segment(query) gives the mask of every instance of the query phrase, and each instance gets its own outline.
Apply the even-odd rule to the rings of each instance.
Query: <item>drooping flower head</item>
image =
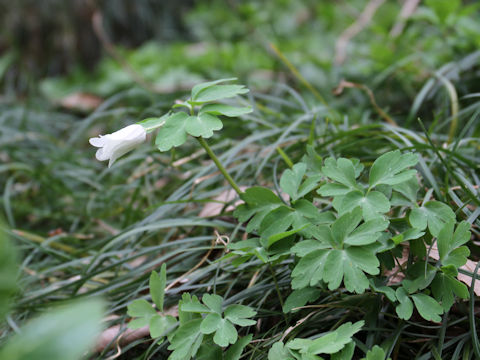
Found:
[[[137,124],[133,124],[119,130],[111,134],[102,135],[89,139],[90,144],[99,148],[96,153],[96,159],[100,161],[109,160],[108,168],[120,157],[132,150],[146,140],[146,129],[141,125]]]

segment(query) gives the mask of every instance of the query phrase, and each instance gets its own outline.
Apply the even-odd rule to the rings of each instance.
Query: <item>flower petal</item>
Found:
[[[111,134],[107,135],[110,139],[115,140],[129,140],[138,139],[140,143],[141,142],[146,138],[146,131],[143,127],[143,126],[137,124],[133,124],[119,130]]]
[[[89,142],[92,146],[99,147],[103,147],[105,144],[107,139],[103,136],[101,135],[98,137],[91,138],[90,137]]]
[[[102,161],[108,160],[110,156],[105,152],[104,148],[99,148],[96,152],[96,154],[95,155],[97,160]]]

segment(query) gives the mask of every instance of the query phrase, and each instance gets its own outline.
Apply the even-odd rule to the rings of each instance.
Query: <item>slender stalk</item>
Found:
[[[209,156],[214,162],[218,169],[230,185],[237,193],[239,196],[243,193],[239,187],[228,173],[217,157],[212,150],[205,140],[201,137],[196,138],[200,144],[205,150]]]

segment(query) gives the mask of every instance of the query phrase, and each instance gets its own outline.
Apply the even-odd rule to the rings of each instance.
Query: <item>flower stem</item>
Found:
[[[228,173],[217,157],[212,150],[205,140],[201,137],[196,137],[196,138],[200,144],[206,151],[209,156],[213,161],[226,180],[237,193],[239,196],[243,193],[233,179]]]

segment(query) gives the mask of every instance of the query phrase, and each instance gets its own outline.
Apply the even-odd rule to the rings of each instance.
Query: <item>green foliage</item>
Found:
[[[237,78],[231,78],[198,84],[192,88],[191,97],[184,103],[178,104],[186,107],[190,110],[190,114],[183,112],[179,112],[161,117],[162,120],[147,119],[139,123],[148,128],[152,126],[160,127],[156,137],[155,144],[160,151],[167,151],[174,147],[178,147],[184,144],[187,139],[187,134],[196,137],[208,138],[212,137],[214,132],[222,129],[223,124],[218,115],[224,115],[229,117],[242,115],[251,112],[252,108],[237,107],[221,104],[206,104],[211,102],[233,97],[238,95],[247,93],[249,90],[242,85],[217,85],[220,83],[235,80]],[[194,114],[194,106],[200,106],[198,114]]]
[[[256,312],[249,307],[241,305],[231,305],[225,308],[222,318],[222,306],[223,298],[217,295],[204,294],[202,298],[203,305],[194,297],[191,302],[183,303],[180,309],[184,312],[207,313],[206,317],[201,321],[200,330],[202,334],[214,334],[213,341],[218,345],[223,347],[237,343],[238,335],[234,325],[242,326],[252,326],[257,322],[248,318],[255,316]]]
[[[366,353],[366,357],[362,358],[362,360],[390,360],[392,359],[390,357],[386,359],[385,359],[386,355],[385,352],[380,346],[376,345]]]
[[[8,237],[3,224],[0,221],[0,323],[2,323],[6,314],[7,314],[11,307],[15,293],[17,292],[17,274],[18,270],[17,259],[18,258],[17,251]]]
[[[314,340],[308,339],[296,338],[289,341],[284,345],[280,342],[275,343],[270,350],[268,358],[270,360],[278,359],[280,360],[295,359],[299,360],[304,359],[322,359],[316,356],[320,354],[334,354],[331,358],[342,359],[351,359],[353,355],[354,344],[352,341],[352,336],[362,329],[364,323],[362,320],[353,324],[348,322],[342,325],[337,329]],[[336,354],[346,347],[346,351],[338,355]]]
[[[182,7],[187,16],[189,32],[199,43],[150,43],[132,51],[115,46],[123,61],[106,57],[94,71],[75,70],[67,77],[44,81],[40,90],[56,101],[53,106],[30,96],[11,103],[12,87],[23,87],[11,78],[14,72],[25,73],[31,89],[30,73],[16,60],[24,55],[13,51],[2,58],[4,95],[1,105],[0,157],[1,207],[12,230],[6,230],[21,252],[17,298],[1,333],[3,341],[35,313],[70,298],[100,294],[109,300],[108,326],[123,326],[125,309],[139,315],[127,323],[148,326],[152,337],[122,347],[124,358],[235,359],[239,357],[263,360],[270,356],[276,359],[358,358],[370,348],[367,357],[426,358],[469,358],[476,346],[474,307],[469,310],[462,299],[467,298],[473,270],[462,267],[469,253],[474,261],[480,254],[467,231],[472,223],[472,239],[478,238],[478,90],[479,4],[441,1],[420,2],[416,11],[406,19],[401,14],[403,2],[382,2],[364,29],[349,41],[344,62],[333,56],[340,34],[358,20],[366,2],[265,1],[221,1],[195,2],[194,12]],[[152,152],[147,143],[108,170],[96,163],[85,145],[87,137],[139,121],[149,133],[160,129],[157,147],[169,153]],[[336,353],[315,355],[285,346],[296,339],[315,341],[342,324],[366,320],[362,333]],[[187,135],[207,139],[241,190],[242,205],[224,190],[226,184]],[[64,95],[75,92],[100,94],[104,103],[83,120],[76,110],[64,110]],[[208,78],[229,77],[234,74],[253,89],[247,100],[227,97],[246,92],[245,88],[225,81],[199,86],[189,96],[182,91]],[[257,326],[243,327],[239,324],[254,321],[226,308],[240,303],[258,311]],[[166,274],[145,274],[167,262],[174,287],[165,294]],[[342,78],[357,82],[358,88],[344,88],[340,96],[330,94]],[[311,273],[291,275],[309,259],[318,281],[310,286]],[[115,346],[97,354],[98,359],[117,356]],[[114,39],[115,31],[105,14],[105,31]],[[219,330],[223,330],[224,349],[213,341]],[[222,304],[207,296],[197,300],[203,292],[221,295]],[[147,298],[148,284],[153,305],[134,301]],[[270,52],[263,39],[268,39],[280,53]],[[424,132],[414,122],[419,117],[429,130]],[[152,17],[156,23],[171,27],[168,20]],[[233,326],[239,340],[232,345],[233,333],[227,322]],[[179,304],[178,319],[164,314],[173,313]],[[322,33],[322,46],[312,46]],[[383,123],[390,117],[398,126]],[[443,318],[442,325],[428,323]],[[212,236],[218,240],[211,250]]]
[[[430,233],[434,236],[439,236],[439,232],[445,223],[455,220],[455,215],[450,207],[447,205],[438,201],[428,201],[423,206],[412,209],[409,218],[411,225],[416,228],[423,230],[428,227]]]
[[[58,360],[80,360],[95,342],[101,330],[101,321],[104,308],[103,302],[96,300],[88,300],[66,306],[60,309],[53,310],[31,321],[24,326],[19,334],[12,338],[0,351],[0,358],[12,360],[41,360],[45,359]]]
[[[153,301],[160,312],[163,312],[164,300],[165,292],[164,294],[166,283],[166,265],[167,264],[163,263],[160,270],[160,275],[154,271],[152,271],[149,282],[150,293]]]

